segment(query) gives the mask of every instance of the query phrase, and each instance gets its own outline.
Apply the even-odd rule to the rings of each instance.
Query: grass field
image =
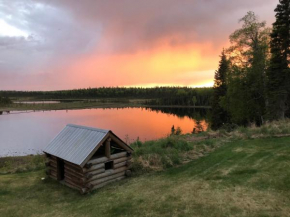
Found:
[[[26,172],[20,172],[0,175],[0,213],[2,217],[11,216],[54,216],[156,216],[248,216],[290,216],[290,137],[277,138],[235,139],[225,142],[215,150],[209,151],[202,156],[187,163],[183,163],[178,166],[135,176],[110,185],[84,196],[50,179],[40,180],[44,176],[44,169],[35,168]],[[208,143],[217,144],[218,139],[209,141],[197,142],[200,146]],[[146,155],[147,148],[135,158]],[[175,145],[166,149],[176,149]],[[169,144],[160,141],[160,145]],[[189,148],[186,152],[194,150],[194,148]],[[178,146],[183,146],[181,142]]]

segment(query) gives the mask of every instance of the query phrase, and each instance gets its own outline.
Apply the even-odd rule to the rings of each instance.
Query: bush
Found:
[[[166,168],[178,165],[182,162],[182,154],[193,149],[193,145],[183,140],[176,136],[170,136],[170,137],[162,139],[155,141],[148,141],[143,143],[137,139],[131,146],[134,150],[133,157],[133,166],[132,168],[135,172],[155,170],[162,170]]]

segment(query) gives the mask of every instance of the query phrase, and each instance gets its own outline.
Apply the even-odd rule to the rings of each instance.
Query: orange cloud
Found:
[[[150,50],[142,50],[135,53],[96,55],[85,56],[81,59],[76,60],[74,64],[71,66],[69,71],[73,72],[74,83],[84,82],[83,86],[141,86],[146,87],[171,85],[188,86],[211,86],[213,82],[213,76],[219,61],[219,52],[209,43],[184,45],[180,46],[172,46],[168,43],[164,42],[156,46]]]

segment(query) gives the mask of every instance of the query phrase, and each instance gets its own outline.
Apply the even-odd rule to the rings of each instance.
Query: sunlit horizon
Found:
[[[0,2],[0,90],[35,90],[43,91],[77,89],[93,87],[142,87],[146,88],[170,86],[194,87],[213,87],[214,73],[218,67],[221,51],[229,45],[228,36],[235,30],[240,27],[238,20],[251,10],[256,12],[261,20],[266,20],[269,27],[275,19],[273,10],[278,0],[233,2],[228,2],[228,8],[220,7],[220,3],[209,1],[181,1],[177,4],[173,1],[157,1],[149,0],[145,2],[127,1],[106,2],[98,0],[88,0],[83,3],[65,0],[39,1],[29,1],[18,0],[12,1]],[[165,9],[160,11],[165,5]]]

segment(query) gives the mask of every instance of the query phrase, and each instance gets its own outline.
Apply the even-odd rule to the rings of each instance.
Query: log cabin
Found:
[[[103,186],[107,184],[124,178],[131,175],[130,164],[131,166],[131,156],[133,151],[134,150],[112,132],[113,131],[70,124],[68,124],[48,145],[44,150],[44,152],[47,158],[46,167],[47,167],[46,174],[53,179],[57,180],[70,187],[78,190],[83,194]]]

